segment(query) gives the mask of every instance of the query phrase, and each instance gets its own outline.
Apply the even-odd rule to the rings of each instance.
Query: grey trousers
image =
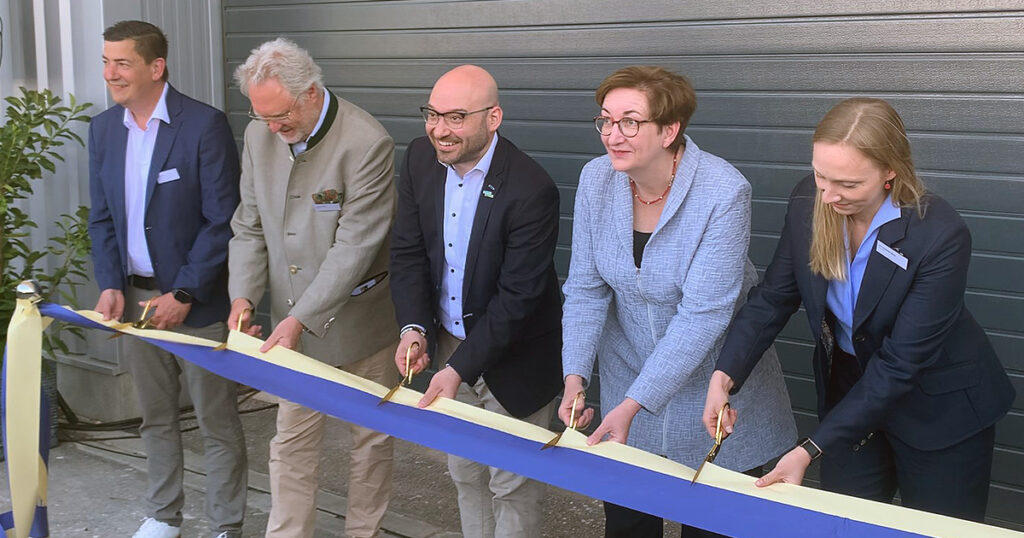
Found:
[[[182,374],[187,385],[204,442],[204,455],[206,496],[205,509],[213,531],[220,532],[241,529],[246,506],[247,474],[247,459],[245,443],[237,406],[237,384],[136,338],[124,338],[122,347],[133,381],[142,416],[140,433],[146,449],[148,469],[148,489],[146,494],[147,516],[174,526],[181,526],[184,501],[183,481],[184,463],[179,421],[179,400]],[[136,321],[143,310],[137,303],[158,295],[159,291],[150,291],[127,286],[125,292],[125,318]],[[223,342],[227,333],[225,322],[219,322],[202,328],[180,326],[174,331]]]
[[[531,538],[540,537],[543,517],[543,502],[545,495],[545,484],[499,468],[487,466],[465,458],[448,455],[448,467],[457,491],[462,533],[467,538]],[[493,395],[481,376],[473,386],[461,382],[456,396],[456,400],[507,416],[511,416]],[[441,364],[445,364],[462,342],[442,329],[438,338],[437,357]],[[555,405],[553,401],[531,415],[519,420],[548,428]]]

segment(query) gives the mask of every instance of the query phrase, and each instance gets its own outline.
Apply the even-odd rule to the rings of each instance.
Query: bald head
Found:
[[[437,101],[452,101],[457,100],[461,103],[454,108],[462,107],[468,110],[474,110],[498,104],[498,88],[495,79],[483,68],[473,65],[462,65],[451,70],[440,77],[435,84],[430,96],[430,103],[433,104]],[[450,110],[443,108],[439,108],[438,110]]]
[[[437,153],[438,161],[452,166],[460,176],[470,170],[488,150],[501,123],[503,113],[498,103],[498,93],[496,81],[487,71],[477,66],[463,65],[451,70],[438,79],[434,86],[426,107],[433,115],[433,119],[426,117],[426,132]]]

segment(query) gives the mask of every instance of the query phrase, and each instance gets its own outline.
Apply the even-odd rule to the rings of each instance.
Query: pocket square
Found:
[[[169,169],[159,172],[157,179],[157,183],[160,184],[180,179],[180,176],[176,168]]]

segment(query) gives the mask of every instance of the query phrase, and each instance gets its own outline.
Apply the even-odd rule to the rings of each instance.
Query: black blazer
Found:
[[[828,409],[825,398],[831,364],[820,339],[826,308],[827,281],[809,270],[812,214],[816,189],[810,175],[799,183],[791,195],[781,240],[761,284],[754,288],[730,328],[717,367],[734,378],[737,392],[758,359],[802,302],[815,340],[814,364],[820,425],[811,438],[826,452],[850,448],[869,433],[879,429],[920,450],[938,450],[952,445],[993,424],[1008,411],[1015,393],[985,333],[963,304],[972,240],[966,224],[948,203],[936,195],[926,194],[924,219],[912,208],[902,209],[902,217],[881,226],[876,239],[898,251],[908,262],[905,270],[872,248],[854,312],[853,341],[862,377],[834,407]]]
[[[550,402],[562,386],[561,361],[561,297],[553,261],[559,225],[559,191],[543,168],[500,135],[476,212],[468,248],[463,295],[463,319],[467,337],[448,362],[470,386],[482,375],[500,404],[514,417],[526,417]],[[420,137],[407,147],[398,187],[398,206],[391,244],[391,289],[399,327],[414,323],[427,328],[432,345],[438,330],[439,297],[444,267],[443,216],[446,167],[440,164],[427,137]]]

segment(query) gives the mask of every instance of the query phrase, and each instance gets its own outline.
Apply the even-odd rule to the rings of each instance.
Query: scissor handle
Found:
[[[581,397],[585,399],[585,393],[581,389],[574,397],[573,402],[571,408],[570,419],[570,423],[569,428],[576,430],[577,424],[579,418],[576,414],[576,406]],[[582,415],[582,411],[581,409],[580,415]]]
[[[153,300],[151,297],[146,303],[143,311],[136,325],[140,329],[144,329],[148,324],[147,314],[148,314]]]
[[[722,443],[724,436],[724,430],[722,427],[722,420],[726,410],[731,408],[730,404],[726,402],[718,413],[717,420],[715,440],[716,445],[720,445]]]
[[[237,320],[237,326],[236,331],[241,332],[243,323],[243,318],[247,312],[253,311],[252,307],[245,307],[240,314]]]
[[[416,340],[409,345],[406,354],[406,376],[402,384],[410,384],[413,377],[413,373],[411,369],[411,359],[413,347],[419,348],[420,344]]]

